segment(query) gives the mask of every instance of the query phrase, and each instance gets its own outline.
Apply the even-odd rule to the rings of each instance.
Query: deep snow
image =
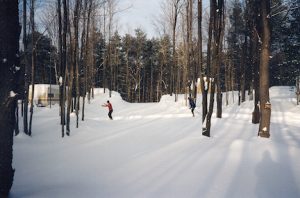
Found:
[[[251,115],[253,108],[253,101],[248,101],[239,106],[233,104],[224,107],[222,119],[213,118],[211,133],[212,137],[208,138],[201,135],[201,100],[196,110],[196,117],[192,117],[190,110],[186,107],[182,95],[179,102],[175,103],[173,97],[164,96],[160,103],[140,104],[132,104],[122,101],[118,93],[113,92],[112,99],[99,88],[92,103],[86,105],[86,120],[80,123],[79,129],[75,129],[75,118],[72,114],[72,128],[70,137],[61,138],[58,111],[58,106],[39,108],[34,108],[33,133],[32,138],[22,134],[15,137],[14,148],[14,160],[13,165],[16,169],[14,182],[10,198],[44,198],[119,197],[123,198],[144,197],[210,197],[290,197],[300,197],[300,107],[296,106],[296,102],[293,90],[289,87],[274,87],[270,89],[272,106],[271,131],[271,137],[267,139],[257,137],[258,125],[251,124]],[[100,106],[108,99],[112,102],[114,109],[112,122],[107,116],[108,109]]]

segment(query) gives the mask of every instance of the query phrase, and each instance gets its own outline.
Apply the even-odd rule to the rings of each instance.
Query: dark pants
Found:
[[[194,117],[194,109],[196,108],[191,108],[191,111]]]
[[[112,119],[112,114],[113,110],[110,110],[108,114],[109,117],[112,121],[113,117]]]

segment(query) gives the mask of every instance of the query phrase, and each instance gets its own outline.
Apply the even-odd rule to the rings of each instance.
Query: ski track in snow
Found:
[[[11,193],[11,198],[68,197],[126,197],[231,197],[300,197],[300,125],[300,108],[296,106],[289,87],[272,87],[270,91],[272,108],[271,125],[271,137],[267,139],[257,137],[258,125],[251,124],[251,114],[253,110],[253,101],[242,103],[240,107],[234,104],[224,106],[222,119],[218,119],[213,116],[211,133],[212,137],[208,138],[201,135],[201,108],[196,108],[196,116],[192,117],[190,110],[184,104],[183,95],[177,103],[173,102],[174,97],[164,96],[160,103],[138,104],[132,104],[122,101],[117,93],[113,92],[113,96],[109,99],[112,103],[114,110],[113,114],[114,120],[109,120],[107,116],[107,109],[100,106],[109,98],[99,90],[91,104],[86,104],[85,122],[80,121],[78,130],[75,128],[76,117],[72,114],[71,137],[61,138],[57,105],[52,108],[35,108],[33,126],[33,137],[28,137],[23,134],[15,137],[14,152],[15,181]],[[200,99],[196,104],[201,104]]]

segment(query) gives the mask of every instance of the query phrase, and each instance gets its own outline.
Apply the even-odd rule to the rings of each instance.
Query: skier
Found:
[[[108,99],[107,104],[106,104],[101,105],[104,107],[108,107],[109,111],[108,115],[111,120],[113,120],[112,115],[113,110],[112,105],[109,101]]]
[[[190,97],[188,97],[189,103],[190,108],[193,115],[194,118],[194,110],[196,106],[194,100]]]

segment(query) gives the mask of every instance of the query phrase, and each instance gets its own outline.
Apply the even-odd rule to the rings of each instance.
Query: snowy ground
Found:
[[[192,117],[190,111],[181,99],[178,103],[173,103],[174,97],[164,96],[159,104],[132,104],[122,101],[119,95],[115,93],[110,99],[114,108],[114,121],[109,120],[107,116],[107,109],[100,106],[109,98],[100,91],[86,108],[86,120],[80,123],[80,127],[76,130],[73,115],[72,119],[73,123],[70,137],[61,138],[57,106],[52,108],[35,108],[32,137],[21,134],[15,138],[14,147],[14,158],[15,178],[10,198],[81,198],[118,197],[123,198],[146,197],[164,197],[168,198],[181,197],[210,197],[264,197],[282,197],[296,198],[300,197],[300,109],[296,102],[293,91],[288,87],[275,87],[270,89],[271,93],[272,112],[271,139],[257,138],[258,125],[251,124],[251,114],[253,107],[253,102],[245,102],[241,106],[231,105],[224,107],[223,119],[213,119],[212,130],[212,137],[208,138],[201,135],[201,109],[196,109],[196,117]]]

